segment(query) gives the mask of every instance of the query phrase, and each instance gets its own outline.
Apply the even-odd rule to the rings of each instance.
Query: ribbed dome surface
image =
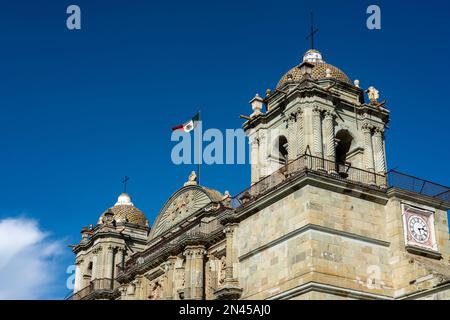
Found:
[[[126,193],[122,193],[118,198],[116,204],[105,211],[100,217],[99,222],[105,221],[105,213],[112,213],[112,219],[118,222],[127,222],[140,225],[146,225],[147,219],[143,212],[134,206],[134,205],[131,201],[131,197]]]
[[[117,205],[106,210],[102,215],[102,219],[104,217],[105,213],[109,211],[113,213],[113,219],[118,222],[122,221],[140,225],[146,225],[147,218],[142,211],[137,208],[133,206],[127,205]]]
[[[334,66],[323,61],[322,56],[319,51],[313,50],[309,50],[304,54],[303,62],[307,62],[311,63],[314,67],[312,69],[311,77],[316,80],[327,78],[335,79],[346,83],[351,84],[351,81],[345,73],[338,68]],[[299,82],[303,80],[304,76],[303,72],[300,70],[299,66],[296,66],[283,75],[278,84],[277,87],[278,88],[282,87],[286,82]]]

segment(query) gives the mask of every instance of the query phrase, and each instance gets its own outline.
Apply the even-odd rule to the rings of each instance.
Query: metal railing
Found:
[[[331,177],[335,179],[362,185],[372,188],[385,190],[387,187],[387,179],[385,174],[380,174],[354,167],[347,164],[341,164],[322,158],[316,157],[311,155],[305,154],[296,159],[289,162],[273,173],[254,184],[229,200],[227,204],[233,208],[239,208],[278,187],[283,183],[288,181],[297,176],[310,172],[321,175]]]
[[[423,195],[444,201],[450,203],[450,188],[445,186],[422,179],[393,170],[388,171],[388,180],[389,186]]]
[[[114,279],[102,278],[101,279],[97,279],[91,280],[90,284],[84,288],[72,294],[65,299],[68,300],[82,300],[90,295],[95,292],[100,291],[111,291],[111,292],[118,287],[117,283]]]

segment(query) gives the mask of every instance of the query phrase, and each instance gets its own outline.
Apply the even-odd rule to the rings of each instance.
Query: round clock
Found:
[[[414,239],[416,241],[420,243],[426,243],[429,239],[430,233],[428,224],[426,220],[420,216],[416,215],[414,215],[409,218],[408,225],[408,229],[410,234]]]

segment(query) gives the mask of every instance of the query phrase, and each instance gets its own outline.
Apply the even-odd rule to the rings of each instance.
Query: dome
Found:
[[[329,78],[341,81],[350,84],[352,83],[345,73],[338,68],[332,65],[328,64],[323,60],[322,55],[319,51],[312,49],[305,53],[303,58],[303,62],[307,62],[313,65],[311,75],[314,80]],[[277,86],[278,89],[283,86],[287,82],[300,82],[304,77],[304,73],[300,70],[299,66],[296,66],[283,75]]]
[[[128,205],[133,206],[133,203],[131,201],[131,197],[126,193],[122,193],[118,198],[118,199],[115,205]]]
[[[127,222],[131,223],[145,226],[147,223],[147,219],[143,212],[134,206],[134,205],[131,201],[131,197],[126,193],[122,193],[118,198],[116,204],[112,207],[106,210],[101,216],[98,223],[103,223],[106,213],[112,214],[112,219],[118,222]]]

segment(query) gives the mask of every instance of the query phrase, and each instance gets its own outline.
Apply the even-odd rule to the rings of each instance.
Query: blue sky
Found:
[[[450,106],[446,94],[450,92],[450,65],[447,60],[450,55],[450,5],[445,1],[410,2],[390,1],[242,1],[238,2],[188,1],[157,2],[149,1],[24,1],[2,1],[0,13],[0,106],[2,113],[0,117],[1,183],[0,219],[18,217],[37,221],[39,228],[48,233],[47,240],[65,243],[78,243],[80,228],[96,221],[101,213],[114,203],[122,189],[121,178],[126,175],[131,177],[128,189],[135,203],[152,221],[165,201],[186,179],[193,166],[174,166],[171,162],[171,127],[191,117],[201,106],[204,128],[239,128],[242,122],[238,115],[252,113],[248,101],[258,92],[262,95],[267,88],[274,88],[282,74],[298,63],[308,47],[309,12],[314,9],[319,30],[315,46],[323,53],[325,61],[340,67],[352,79],[360,79],[362,87],[376,86],[387,101],[392,114],[390,128],[387,134],[387,154],[389,167],[446,185],[450,184],[449,116]],[[248,165],[222,166],[216,165],[202,168],[202,184],[234,194],[249,185]],[[65,268],[74,261],[68,248],[58,259],[59,267],[52,292],[41,297],[61,297],[67,294]],[[82,11],[82,31],[70,31],[65,27],[66,9],[69,4],[78,4]],[[382,9],[382,30],[372,31],[366,28],[366,7],[377,3]]]

